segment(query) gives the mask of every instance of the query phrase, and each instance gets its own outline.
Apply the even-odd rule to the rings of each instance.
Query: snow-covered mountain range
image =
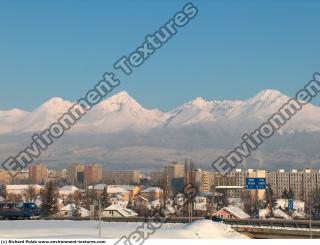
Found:
[[[238,101],[225,100],[223,101],[207,101],[200,97],[192,101],[186,103],[168,112],[162,112],[156,109],[147,109],[142,106],[126,92],[121,92],[103,101],[95,107],[72,129],[72,133],[87,133],[91,132],[102,133],[112,133],[124,131],[147,131],[151,129],[162,128],[205,127],[224,127],[225,129],[242,128],[249,128],[265,120],[271,115],[277,111],[288,99],[288,97],[275,90],[264,90],[248,100]],[[70,107],[74,103],[60,98],[52,98],[31,112],[14,109],[7,111],[0,111],[0,134],[17,134],[31,132],[39,132],[45,129]],[[320,114],[320,107],[309,104],[292,119],[284,128],[284,132],[301,132],[320,131],[320,117],[316,116]]]
[[[240,143],[242,134],[252,131],[258,127],[282,106],[290,98],[278,91],[272,90],[265,90],[246,100],[219,100],[208,101],[199,97],[167,112],[163,112],[156,109],[147,109],[142,106],[126,92],[121,92],[103,101],[92,109],[57,142],[44,152],[41,158],[54,167],[76,162],[101,162],[112,168],[152,168],[162,165],[167,162],[192,158],[201,165],[209,167],[212,161],[218,157],[227,153]],[[320,166],[320,116],[320,107],[308,103],[274,136],[266,141],[248,160],[248,166],[269,168],[290,167]],[[14,155],[29,144],[33,132],[40,132],[45,129],[70,107],[73,103],[60,98],[52,98],[31,112],[14,109],[7,111],[0,111],[0,160],[5,160],[10,154]]]

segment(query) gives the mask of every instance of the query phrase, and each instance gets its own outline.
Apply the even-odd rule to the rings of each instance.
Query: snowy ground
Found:
[[[20,221],[0,221],[0,239],[4,239],[8,238],[13,239],[44,239],[48,238],[53,239],[71,239],[76,238],[81,239],[98,238],[98,221],[70,221],[66,220],[62,221],[28,220],[22,220]],[[159,239],[236,239],[247,238],[247,237],[234,231],[227,225],[206,220],[199,221],[196,221],[190,224],[165,224],[153,234],[152,234],[150,238]],[[118,223],[102,222],[102,238],[107,239],[116,239],[124,236],[129,236],[129,234],[136,230],[141,223]]]

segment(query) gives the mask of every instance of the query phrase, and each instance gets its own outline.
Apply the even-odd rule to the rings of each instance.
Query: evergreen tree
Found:
[[[271,211],[270,214],[272,218],[273,216],[273,211],[277,205],[277,200],[273,191],[269,183],[267,186],[266,199],[267,203],[267,207],[269,207]]]
[[[98,199],[96,191],[92,188],[93,189],[89,189],[87,188],[84,193],[83,200],[83,204],[85,207],[86,208],[90,210],[90,206],[93,205],[95,205],[95,203]]]
[[[80,217],[81,215],[81,194],[80,192],[76,192],[74,196],[74,201],[75,209],[72,214],[73,217]]]
[[[277,205],[277,200],[273,190],[270,186],[270,184],[268,184],[267,187],[268,191],[266,193],[266,199],[269,205],[273,208],[275,208]]]
[[[294,199],[294,193],[290,187],[288,194],[288,199]]]
[[[288,199],[288,193],[287,189],[284,189],[284,190],[281,197],[284,199]]]
[[[107,186],[106,186],[101,194],[100,199],[101,197],[101,205],[102,209],[103,209],[111,205],[110,201],[109,200],[109,196],[107,192]]]
[[[131,199],[131,197],[128,202],[127,207],[129,209],[133,209],[134,207],[133,203]]]
[[[46,182],[45,188],[42,192],[41,194],[42,200],[42,211],[44,214],[49,216],[54,214],[58,212],[58,189],[56,185],[52,182],[51,181],[47,183]]]
[[[6,185],[7,184],[4,183],[0,184],[0,196],[4,198],[5,200],[7,196],[7,190]]]

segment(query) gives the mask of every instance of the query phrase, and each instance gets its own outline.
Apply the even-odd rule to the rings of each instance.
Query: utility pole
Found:
[[[311,201],[312,197],[311,192],[310,190],[310,194],[309,207],[309,215],[310,219],[309,217],[310,224],[309,222],[310,232],[310,239],[313,239],[312,232],[312,209],[311,204],[312,206]]]
[[[101,240],[101,197],[99,197],[99,237]]]

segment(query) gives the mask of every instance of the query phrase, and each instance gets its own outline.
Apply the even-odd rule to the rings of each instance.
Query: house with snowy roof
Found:
[[[40,185],[36,184],[31,184],[29,185],[6,185],[6,190],[8,195],[12,194],[17,195],[21,195],[21,196],[28,192],[29,188],[32,188],[35,192],[36,195],[39,195],[42,189],[44,189],[44,187]]]
[[[132,199],[139,193],[140,189],[140,187],[139,186],[129,185],[110,185],[102,184],[98,184],[93,187],[96,191],[99,196],[107,186],[107,192],[111,194],[119,194],[119,193],[125,196],[128,194],[128,199],[134,200]],[[125,199],[127,199],[126,196]]]
[[[59,189],[59,195],[63,196],[74,195],[75,193],[76,192],[80,190],[75,186],[71,185],[66,185],[68,186],[64,186]]]
[[[76,210],[76,205],[74,204],[69,204],[59,209],[58,213],[55,215],[62,217],[72,217]],[[89,217],[90,213],[89,210],[86,209],[82,207],[79,208],[80,217]]]
[[[228,206],[223,208],[216,212],[214,215],[219,217],[222,218],[226,218],[243,219],[249,219],[250,217],[247,213],[242,210],[241,208],[230,205]]]
[[[137,216],[139,215],[132,210],[127,208],[125,208],[119,205],[110,205],[110,206],[104,209],[103,210],[101,213],[101,217],[132,217]]]
[[[141,191],[140,191],[139,195],[147,199],[148,199],[149,202],[157,200],[162,199],[163,195],[163,190],[161,188],[157,187],[150,187]]]
[[[147,207],[149,203],[148,199],[146,199],[146,198],[139,195],[136,195],[133,200],[136,207],[139,208]]]
[[[113,194],[117,196],[118,198],[119,200],[119,198],[125,201],[129,201],[129,191],[124,188],[120,186],[114,185],[108,185],[107,188],[107,193],[109,194]]]
[[[281,219],[285,219],[287,220],[292,219],[290,215],[289,215],[285,212],[282,210],[278,208],[273,209],[272,212],[272,217],[271,214],[271,209],[269,208],[265,208],[267,209],[260,209],[259,212],[259,218],[267,218],[269,217]]]
[[[121,187],[122,187],[128,191],[129,191],[129,199],[131,200],[135,199],[134,198],[140,191],[141,190],[139,186],[133,185],[121,185]]]

